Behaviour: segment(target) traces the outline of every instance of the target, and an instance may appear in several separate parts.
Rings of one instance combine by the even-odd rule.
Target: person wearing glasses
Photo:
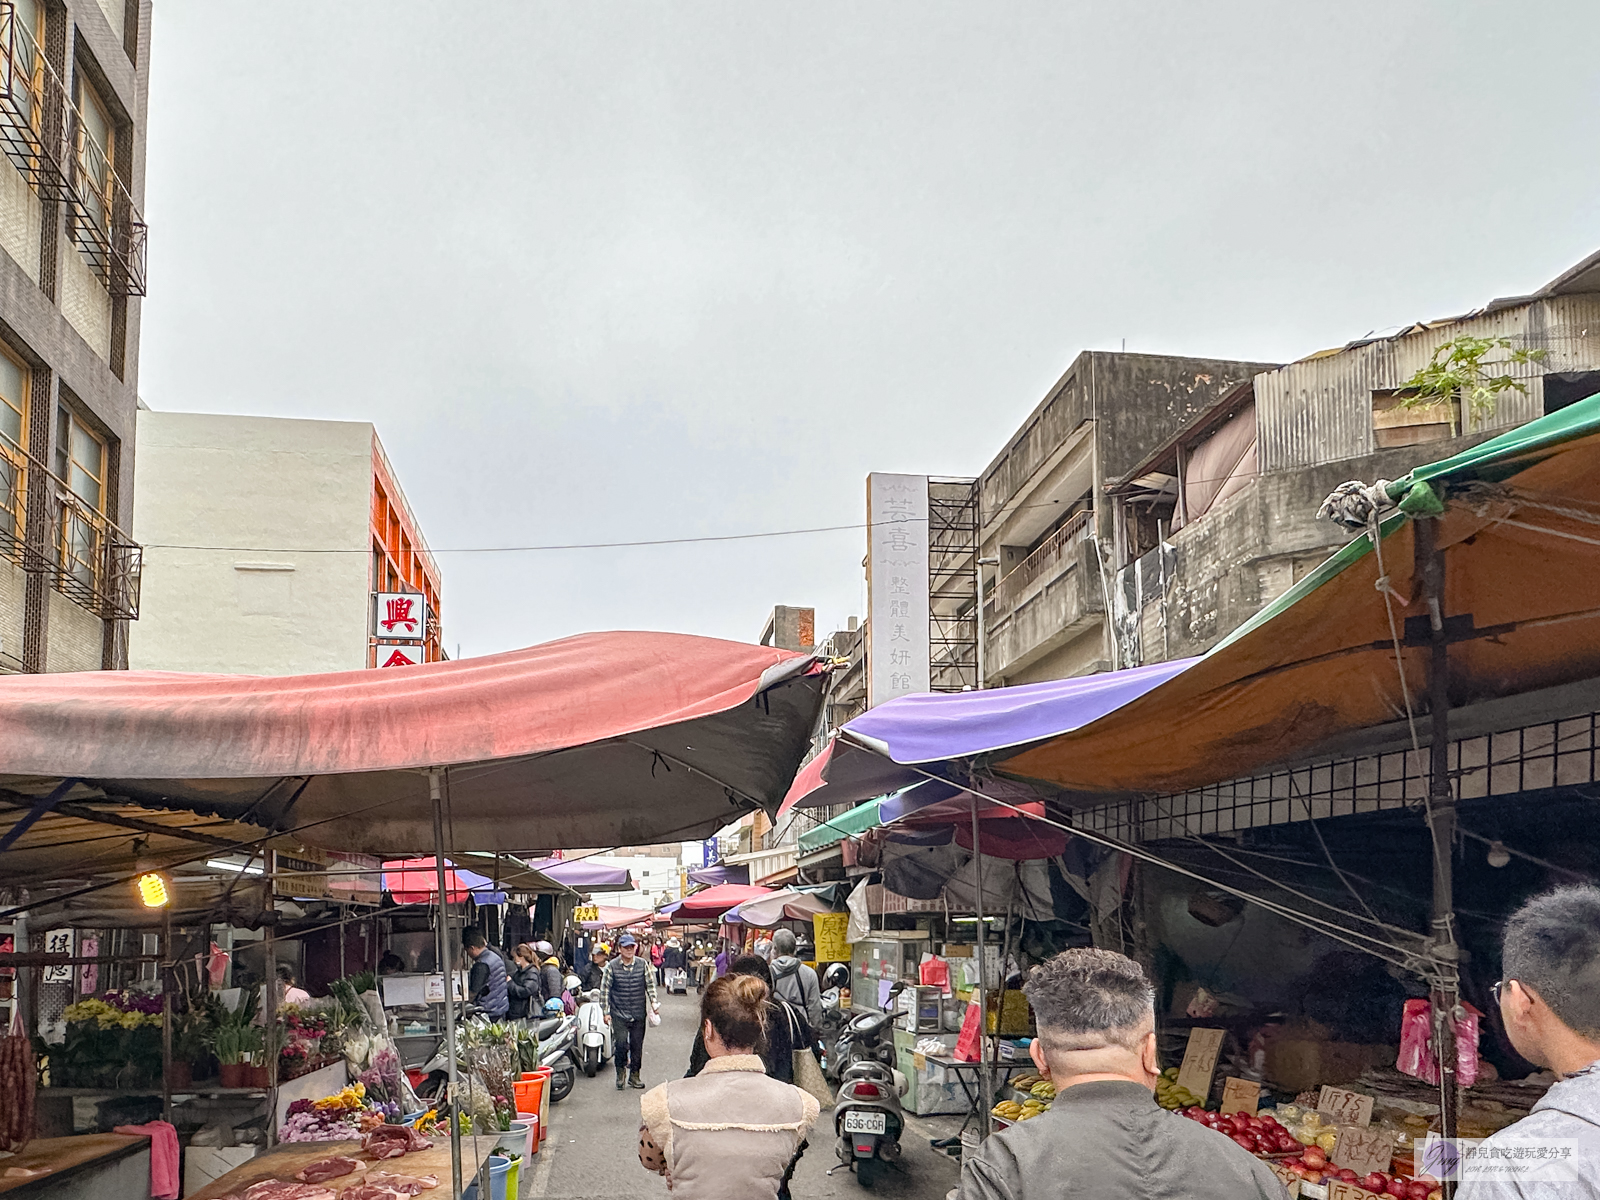
[[[1504,935],[1501,979],[1492,989],[1509,1040],[1522,1057],[1561,1076],[1526,1117],[1488,1138],[1474,1158],[1481,1162],[1511,1162],[1513,1167],[1494,1176],[1468,1169],[1457,1192],[1458,1200],[1520,1200],[1525,1197],[1600,1200],[1600,887],[1578,886],[1559,889],[1529,901],[1508,920]],[[1551,1149],[1561,1153],[1559,1178],[1515,1165],[1548,1163]]]

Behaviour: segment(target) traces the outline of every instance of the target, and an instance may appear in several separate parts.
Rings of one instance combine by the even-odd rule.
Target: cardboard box
[[[1283,1037],[1269,1042],[1266,1048],[1265,1075],[1267,1081],[1275,1090],[1297,1092],[1325,1085],[1336,1085],[1355,1081],[1368,1066],[1394,1063],[1394,1050],[1386,1046]]]
[[[222,1147],[207,1147],[190,1145],[184,1152],[184,1195],[191,1195],[207,1187],[212,1182],[251,1159],[257,1154],[259,1147],[249,1145]]]

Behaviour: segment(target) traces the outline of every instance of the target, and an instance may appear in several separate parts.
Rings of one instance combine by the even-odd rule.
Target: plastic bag
[[[952,1057],[959,1061],[970,1062],[979,1062],[982,1058],[980,1011],[978,1004],[972,1000],[968,1005]]]
[[[1426,999],[1413,999],[1405,1001],[1402,1019],[1400,1045],[1396,1063],[1396,1070],[1436,1085],[1440,1078],[1438,1062],[1431,1045],[1432,1027],[1432,1013],[1430,1001]],[[1479,1024],[1481,1012],[1463,1001],[1464,1017],[1456,1023],[1457,1082],[1459,1086],[1470,1087],[1477,1081]]]
[[[648,1024],[653,1027],[661,1024],[662,1019],[658,1009],[652,1009],[648,1015]]]
[[[928,954],[924,954],[919,964],[919,983],[925,986],[939,986],[944,994],[950,994],[949,964],[943,957]]]

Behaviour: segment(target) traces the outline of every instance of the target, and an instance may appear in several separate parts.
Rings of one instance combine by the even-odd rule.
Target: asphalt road
[[[551,1131],[545,1149],[535,1158],[522,1190],[523,1197],[556,1200],[617,1200],[620,1196],[669,1200],[670,1195],[662,1179],[643,1170],[637,1159],[640,1091],[616,1091],[614,1072],[608,1063],[593,1080],[579,1076],[572,1095],[550,1109]],[[942,1200],[958,1181],[957,1161],[930,1149],[929,1138],[952,1135],[959,1126],[959,1117],[908,1118],[902,1172],[893,1172],[868,1192],[858,1186],[852,1173],[842,1167],[830,1177],[826,1171],[838,1163],[832,1148],[832,1109],[827,1109],[790,1185],[796,1200],[875,1196]],[[651,1087],[685,1073],[697,1023],[698,999],[692,991],[687,997],[662,994],[662,1025],[648,1030],[644,1050],[644,1082]]]

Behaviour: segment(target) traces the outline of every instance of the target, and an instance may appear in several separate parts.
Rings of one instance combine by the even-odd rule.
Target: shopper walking
[[[541,1015],[538,1010],[542,1007],[542,976],[536,951],[529,943],[519,943],[513,951],[513,963],[507,977],[507,989],[509,998],[508,1017],[515,1019],[524,1019]]]
[[[468,1000],[478,1005],[484,1014],[493,1019],[503,1019],[509,1011],[508,974],[505,962],[496,951],[488,947],[484,935],[475,927],[468,927],[463,933],[462,943],[472,963],[468,979]]]
[[[610,960],[609,947],[604,943],[600,943],[593,950],[582,984],[583,990],[598,992],[602,986],[605,967]]]
[[[764,1041],[768,988],[757,978],[737,974],[710,983],[701,1006],[701,1034],[710,1059],[697,1077],[674,1080],[649,1091],[641,1100],[640,1162],[665,1177],[675,1200],[776,1200],[798,1150],[819,1115],[818,1100],[798,1088],[767,1077],[758,1052]]]
[[[1112,951],[1082,948],[1065,951],[1032,970],[1024,990],[1036,1016],[1039,1035],[1029,1048],[1033,1061],[1058,1089],[1050,1111],[990,1137],[963,1167],[957,1200],[1066,1200],[1070,1198],[1185,1197],[1191,1200],[1283,1200],[1284,1187],[1261,1160],[1196,1122],[1177,1119],[1158,1106],[1152,1093],[1159,1076],[1155,1031],[1154,990],[1137,962]]]
[[[664,949],[659,938],[652,938],[649,954],[651,963],[656,975],[657,988],[665,986],[664,973]]]
[[[823,1017],[819,982],[816,971],[802,962],[796,955],[797,937],[791,930],[780,929],[773,936],[773,957],[771,967],[775,990],[778,995],[799,1007],[804,1012],[813,1029],[820,1029]]]
[[[1456,1196],[1461,1200],[1516,1200],[1544,1196],[1589,1200],[1600,1195],[1600,888],[1574,885],[1532,899],[1506,921],[1502,957],[1502,979],[1493,990],[1506,1033],[1516,1051],[1533,1064],[1553,1070],[1559,1077],[1526,1117],[1493,1134],[1477,1148]],[[1485,1164],[1497,1174],[1471,1172],[1474,1162]]]
[[[625,1085],[642,1089],[642,1050],[648,1016],[660,1010],[653,971],[646,960],[638,955],[637,939],[631,934],[625,934],[618,940],[619,957],[604,968],[600,995],[607,1024],[612,1025],[617,1089],[622,1090]]]

